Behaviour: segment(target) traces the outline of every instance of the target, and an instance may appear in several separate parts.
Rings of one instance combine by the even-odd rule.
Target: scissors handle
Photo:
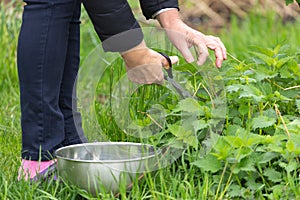
[[[160,52],[157,53],[159,53],[164,57],[165,57],[168,62],[168,66],[165,67],[164,65],[164,67],[169,77],[169,78],[173,79],[172,64],[170,57],[164,53]],[[165,78],[166,80],[166,77]]]

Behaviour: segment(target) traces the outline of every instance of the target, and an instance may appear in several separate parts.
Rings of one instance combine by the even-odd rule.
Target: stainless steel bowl
[[[61,148],[56,151],[57,163],[57,168],[60,176],[66,181],[77,186],[78,187],[86,190],[94,195],[101,192],[101,191],[117,193],[119,190],[120,184],[130,184],[135,179],[138,174],[152,170],[156,164],[160,152],[154,150],[153,146],[138,143],[116,142],[101,142],[97,143],[88,143],[68,146]]]

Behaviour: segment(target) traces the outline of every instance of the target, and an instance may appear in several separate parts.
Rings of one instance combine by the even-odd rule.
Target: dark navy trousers
[[[53,158],[54,151],[58,148],[63,146],[80,143],[87,142],[81,126],[81,116],[76,107],[76,89],[75,84],[79,66],[80,36],[80,20],[81,0],[25,0],[26,4],[24,10],[18,44],[17,57],[18,70],[20,89],[21,113],[22,141],[22,158],[33,160],[48,160]]]

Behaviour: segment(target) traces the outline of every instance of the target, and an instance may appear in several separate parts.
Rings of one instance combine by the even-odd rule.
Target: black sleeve
[[[143,38],[143,34],[141,30],[140,26],[136,20],[128,3],[127,0],[82,0],[84,6],[93,24],[94,28],[102,42],[102,45],[105,51],[109,51],[118,52],[125,51],[132,48],[137,45],[141,42]]]
[[[145,16],[147,20],[148,19],[152,18],[153,14],[154,14],[158,11],[165,8],[177,8],[179,11],[178,0],[140,0],[140,4],[144,15]]]

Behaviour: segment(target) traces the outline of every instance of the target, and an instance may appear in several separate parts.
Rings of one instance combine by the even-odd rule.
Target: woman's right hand
[[[127,74],[130,81],[141,84],[152,84],[154,83],[159,84],[163,84],[164,75],[161,67],[168,67],[169,64],[165,57],[159,53],[152,50],[147,47],[143,40],[139,45],[125,52],[121,53],[123,60],[125,61]],[[173,65],[174,64],[179,61],[177,56],[169,56]]]

